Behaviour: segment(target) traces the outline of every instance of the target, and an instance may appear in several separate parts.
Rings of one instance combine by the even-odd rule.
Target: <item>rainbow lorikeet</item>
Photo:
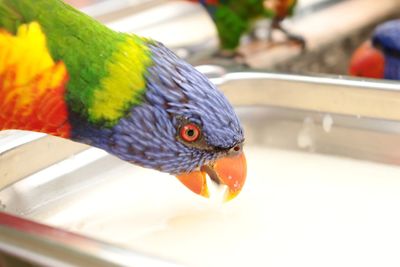
[[[288,16],[293,15],[294,9],[297,3],[297,0],[189,0],[187,1],[200,3],[205,8],[215,24],[220,42],[220,46],[221,50],[226,52],[233,51],[239,46],[241,36],[246,33],[250,32],[255,21],[262,18],[268,18],[272,20],[268,36],[269,41],[272,41],[272,36],[271,34],[273,29],[278,29],[285,33],[290,40],[293,40],[299,43],[304,47],[305,46],[305,42],[302,37],[290,33],[281,26],[281,22]]]
[[[206,173],[217,183],[228,186],[227,199],[231,199],[240,192],[246,178],[246,163],[242,148],[244,138],[241,125],[231,106],[221,92],[203,75],[178,57],[161,43],[129,34],[115,32],[59,0],[0,0],[0,129],[18,129],[42,132],[98,147],[128,162],[176,175],[189,189],[203,196],[208,196]]]
[[[370,40],[363,43],[354,53],[350,61],[349,72],[351,75],[364,77],[400,80],[400,19],[389,21],[377,26],[374,31]]]

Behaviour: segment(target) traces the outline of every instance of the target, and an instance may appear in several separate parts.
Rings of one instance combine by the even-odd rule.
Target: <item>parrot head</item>
[[[202,74],[193,67],[179,58],[162,44],[152,41],[149,46],[153,63],[147,70],[145,77],[146,81],[146,89],[143,94],[141,103],[133,106],[125,116],[119,120],[118,124],[110,128],[98,127],[81,120],[78,116],[71,120],[74,129],[72,138],[101,148],[129,162],[175,175],[184,185],[197,194],[208,197],[208,189],[206,179],[206,173],[217,184],[227,186],[226,200],[232,199],[242,190],[246,177],[246,162],[243,150],[244,135],[238,119],[233,109],[221,92]]]
[[[350,61],[349,70],[350,75],[363,77],[393,79],[400,80],[400,20],[392,20],[379,25],[375,30],[371,39],[363,43],[354,53]]]

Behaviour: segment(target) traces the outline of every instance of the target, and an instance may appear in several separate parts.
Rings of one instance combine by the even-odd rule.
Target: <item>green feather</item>
[[[14,33],[19,24],[34,21],[38,21],[46,35],[52,56],[56,61],[61,60],[66,64],[70,78],[66,98],[70,111],[74,112],[94,123],[100,123],[106,125],[113,125],[128,110],[132,103],[140,102],[140,94],[133,91],[143,91],[143,88],[130,88],[129,94],[116,96],[110,95],[109,88],[104,88],[112,83],[108,76],[117,79],[115,72],[122,75],[123,71],[114,70],[119,68],[138,70],[137,64],[150,64],[147,59],[149,54],[145,48],[145,40],[127,34],[115,32],[88,16],[71,7],[60,0],[0,0],[0,26],[5,28]],[[132,63],[124,61],[124,67],[113,61],[122,58],[117,55],[126,51],[120,51],[126,43],[133,42],[139,44],[135,49],[135,53],[144,60],[140,61],[133,59]],[[141,72],[136,74],[136,85],[142,85],[145,68],[139,68]],[[108,97],[110,101],[106,106],[104,99]],[[103,106],[108,109],[102,112],[98,112]],[[116,103],[116,107],[111,107],[109,103]],[[108,91],[109,93],[105,94],[98,91]],[[131,98],[125,101],[123,97]]]
[[[216,23],[217,31],[219,36],[221,48],[229,50],[235,49],[238,45],[242,34],[248,30],[249,25],[246,20],[244,20],[230,9],[221,5],[216,11],[214,15],[215,25]]]
[[[280,13],[273,8],[269,8],[265,6],[267,0],[221,0],[214,4],[208,3],[202,3],[214,21],[216,26],[220,42],[220,47],[225,50],[233,50],[238,47],[241,36],[250,30],[255,20],[262,18],[277,19],[278,16],[285,16],[277,14]],[[291,16],[297,3],[297,0],[292,0],[284,1],[278,0],[280,5],[286,5],[287,11],[286,15]]]
[[[239,44],[241,36],[250,29],[254,20],[264,17],[269,18],[275,14],[265,9],[263,5],[263,1],[257,0],[225,0],[227,1],[222,1],[216,6],[208,5],[206,7],[211,15],[216,25],[220,41],[220,45],[222,49],[231,50],[235,49]]]

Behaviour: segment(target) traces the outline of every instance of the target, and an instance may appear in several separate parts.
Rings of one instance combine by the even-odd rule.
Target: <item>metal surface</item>
[[[134,231],[130,235],[139,236],[150,229],[131,229],[123,223],[126,218],[148,216],[147,211],[140,209],[143,201],[150,202],[150,210],[155,210],[161,203],[152,203],[149,199],[164,199],[163,205],[170,208],[178,207],[183,198],[174,199],[176,193],[189,194],[173,177],[127,164],[98,149],[83,147],[64,140],[40,136],[35,142],[18,142],[16,148],[2,151],[1,158],[2,189],[0,193],[0,205],[6,213],[0,213],[0,251],[23,258],[29,262],[51,266],[114,266],[174,266],[169,263],[126,250],[60,229],[36,224],[32,220],[51,225],[62,225],[77,232],[84,231],[86,225],[100,220],[115,231]],[[400,147],[400,97],[399,84],[394,82],[363,81],[343,78],[313,77],[260,73],[225,73],[224,69],[213,66],[202,66],[201,70],[211,77],[225,93],[234,105],[245,127],[247,148],[266,147],[342,156],[400,166],[400,150],[393,148]],[[105,238],[107,231],[94,233],[93,237],[112,242],[117,241]],[[147,191],[156,183],[161,188],[167,188],[165,193]],[[151,215],[157,221],[168,215],[160,213]],[[53,155],[41,159],[39,163],[33,160],[38,155]],[[31,160],[30,171],[18,172],[26,168]],[[304,134],[307,139],[306,143],[299,142]],[[15,168],[23,158],[22,168]],[[21,216],[26,219],[14,217],[9,214]],[[143,188],[143,177],[147,177]]]
[[[154,257],[126,250],[104,243],[44,225],[29,221],[1,212],[0,213],[0,251],[16,256],[22,259],[29,259],[29,262],[43,266],[55,266],[62,267],[83,266],[92,267],[125,266],[177,267],[180,265],[170,263],[166,260],[159,260]]]
[[[336,77],[315,77],[291,75],[267,73],[234,73],[226,75],[219,79],[213,80],[235,105],[266,105],[289,108],[293,108],[324,112],[336,113],[346,115],[368,117],[389,120],[400,120],[400,84],[396,81],[385,81],[356,79],[344,76]]]
[[[1,139],[5,144],[4,149],[0,149],[0,188],[3,188],[23,178],[39,171],[49,166],[88,148],[86,145],[74,143],[73,142],[50,136],[46,136],[42,134],[32,134],[24,132],[13,133],[12,137]]]

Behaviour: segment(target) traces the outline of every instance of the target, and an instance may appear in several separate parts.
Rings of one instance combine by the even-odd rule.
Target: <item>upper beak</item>
[[[225,196],[225,200],[228,201],[236,197],[240,192],[246,180],[247,168],[245,156],[242,150],[240,153],[232,156],[227,156],[219,159],[211,164],[202,166],[199,171],[177,175],[177,178],[188,188],[195,193],[205,197],[209,197],[209,193],[206,180],[206,172],[213,181],[219,185],[226,185],[228,189]]]

